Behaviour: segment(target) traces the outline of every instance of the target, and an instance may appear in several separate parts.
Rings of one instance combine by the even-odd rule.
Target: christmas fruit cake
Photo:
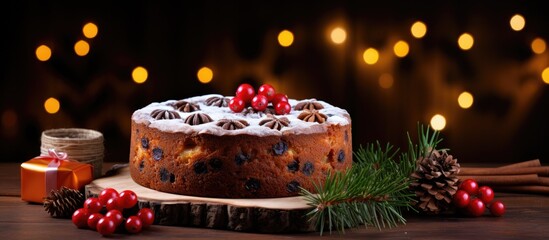
[[[298,195],[301,187],[314,192],[313,184],[325,179],[328,171],[345,170],[352,165],[352,149],[351,118],[347,111],[315,99],[300,100],[288,99],[284,94],[275,94],[271,86],[267,93],[260,88],[257,95],[250,85],[242,84],[234,98],[215,94],[193,97],[181,100],[171,100],[153,103],[133,112],[129,166],[132,178],[138,184],[159,191],[194,196],[226,198],[265,198],[293,196]]]

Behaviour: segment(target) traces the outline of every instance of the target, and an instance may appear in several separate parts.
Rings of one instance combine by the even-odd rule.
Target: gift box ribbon
[[[46,171],[45,172],[45,184],[46,194],[48,194],[52,190],[56,190],[58,185],[57,186],[57,181],[58,169],[59,167],[63,161],[73,161],[68,159],[67,158],[67,153],[63,152],[58,152],[54,149],[49,149],[48,151],[48,155],[44,156],[39,156],[38,159],[44,159],[51,160],[47,167]]]

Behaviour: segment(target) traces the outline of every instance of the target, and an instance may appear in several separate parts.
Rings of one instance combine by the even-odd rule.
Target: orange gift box
[[[43,199],[47,196],[52,189],[59,189],[63,186],[75,189],[80,189],[93,180],[93,170],[91,165],[64,159],[66,157],[58,158],[55,156],[41,156],[32,159],[21,164],[21,199],[28,202],[43,203]]]

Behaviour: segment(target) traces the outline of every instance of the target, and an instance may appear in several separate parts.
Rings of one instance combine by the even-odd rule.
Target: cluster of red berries
[[[245,107],[250,106],[257,111],[264,111],[268,106],[270,102],[274,108],[275,114],[279,115],[283,115],[288,113],[291,111],[291,107],[288,101],[288,97],[284,94],[280,93],[276,93],[275,88],[268,84],[264,84],[260,86],[256,95],[255,89],[249,84],[244,83],[239,86],[236,91],[235,97],[232,98],[229,103],[229,107],[232,111],[237,113],[243,111]]]
[[[153,224],[154,220],[154,212],[149,208],[143,208],[139,209],[137,205],[137,196],[132,190],[125,190],[118,193],[114,188],[106,188],[100,192],[98,197],[92,197],[85,200],[83,208],[77,209],[72,216],[72,222],[79,228],[87,228],[98,231],[101,235],[106,236],[113,234],[117,231],[126,231],[130,233],[139,233],[143,229]]]
[[[473,179],[466,179],[459,185],[458,190],[453,197],[453,201],[454,205],[460,209],[465,211],[468,215],[476,217],[483,215],[487,207],[493,216],[502,216],[505,211],[505,207],[502,202],[497,200],[493,201],[495,196],[494,191],[490,187],[486,186],[479,186],[477,182]]]

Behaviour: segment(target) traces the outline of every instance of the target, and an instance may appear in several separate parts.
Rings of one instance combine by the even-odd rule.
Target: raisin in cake
[[[159,103],[153,103],[133,113],[129,166],[132,178],[137,183],[146,187],[160,191],[195,196],[227,198],[264,198],[294,196],[299,194],[299,186],[314,192],[313,183],[325,179],[327,172],[331,170],[344,170],[352,165],[352,149],[351,118],[347,111],[324,102],[313,99],[299,101],[290,99],[291,113],[284,115],[275,115],[271,107],[261,113],[249,108],[240,113],[234,113],[228,108],[229,97],[218,95],[204,95],[177,101],[171,100]]]

